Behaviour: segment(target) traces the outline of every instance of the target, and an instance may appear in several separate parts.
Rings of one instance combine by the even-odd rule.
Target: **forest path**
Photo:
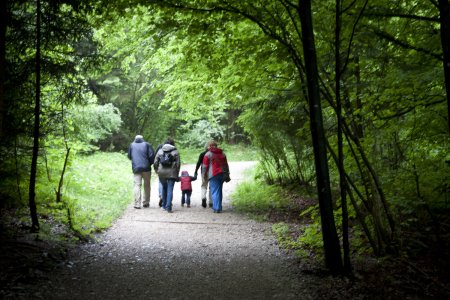
[[[173,213],[169,214],[158,207],[158,181],[153,179],[151,195],[150,208],[136,210],[131,202],[123,216],[106,232],[98,236],[98,242],[84,245],[71,254],[68,263],[51,274],[49,282],[41,287],[43,299],[311,299],[305,292],[305,278],[301,279],[294,258],[281,251],[276,244],[276,240],[270,232],[271,227],[270,223],[256,222],[233,211],[230,202],[230,194],[234,191],[236,184],[244,180],[244,171],[253,166],[255,162],[231,162],[230,166],[232,182],[224,184],[223,212],[215,215],[211,209],[201,207],[200,191],[201,179],[193,182],[192,208],[181,207],[181,195],[179,182],[175,186]],[[181,170],[188,170],[192,176],[195,165],[183,165]]]

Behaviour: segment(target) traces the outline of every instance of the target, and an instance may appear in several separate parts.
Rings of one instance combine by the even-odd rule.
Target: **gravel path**
[[[229,197],[238,182],[243,181],[243,171],[252,166],[253,162],[231,162],[230,166],[232,181],[224,185],[224,209],[222,214],[213,214],[211,209],[201,207],[200,194],[200,180],[193,182],[192,208],[181,207],[181,196],[179,182],[175,187],[173,214],[169,214],[158,207],[157,179],[152,185],[150,208],[136,210],[130,205],[122,217],[106,232],[97,237],[98,242],[84,245],[72,253],[68,262],[52,274],[49,281],[41,287],[41,294],[44,299],[307,299],[305,283],[299,274],[294,258],[289,256],[279,249],[274,238],[270,232],[270,224],[255,222],[232,210]],[[181,168],[193,173],[194,165],[185,165]]]

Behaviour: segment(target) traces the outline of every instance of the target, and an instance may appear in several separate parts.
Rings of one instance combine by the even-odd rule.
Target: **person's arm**
[[[228,164],[226,155],[223,152],[224,160],[224,165],[222,167],[222,171],[224,175],[224,180],[225,182],[229,182],[231,180],[230,175],[229,165]]]
[[[130,160],[132,159],[131,152],[131,144],[128,148],[128,154],[127,155]]]
[[[178,151],[176,151],[176,167],[177,175],[177,177],[180,171],[181,163],[180,155]]]
[[[153,164],[155,156],[155,154],[151,144],[149,143],[147,143],[147,156],[150,163],[151,164]]]
[[[155,160],[153,164],[155,172],[157,172],[159,167],[160,159],[160,155],[159,157],[158,153],[156,153]]]
[[[200,167],[203,161],[204,155],[205,153],[203,152],[199,155],[195,170],[194,174],[198,174],[198,170]]]
[[[209,178],[208,177],[209,165],[209,157],[206,153],[203,158],[202,163],[204,170],[204,174],[202,174],[205,179]]]

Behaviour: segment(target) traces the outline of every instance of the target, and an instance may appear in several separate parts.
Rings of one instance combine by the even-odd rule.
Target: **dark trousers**
[[[190,197],[191,199],[192,190],[182,190],[182,196],[181,203],[184,204],[190,205]]]

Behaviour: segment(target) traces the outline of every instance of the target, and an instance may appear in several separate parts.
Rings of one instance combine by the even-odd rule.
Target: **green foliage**
[[[84,106],[76,106],[71,110],[68,122],[72,125],[69,126],[70,132],[74,135],[74,140],[82,143],[88,148],[93,142],[97,142],[110,136],[119,129],[122,122],[120,113],[116,107],[113,104],[109,103],[104,105],[91,104]]]
[[[205,145],[205,141],[213,139],[216,140],[222,140],[224,134],[223,129],[216,124],[212,124],[205,120],[200,120],[194,124],[192,129],[189,129],[185,135],[181,135],[183,140],[179,141],[184,145],[189,146],[201,147]]]
[[[279,246],[286,249],[293,249],[297,247],[298,246],[296,242],[294,240],[291,235],[291,231],[289,225],[283,222],[279,222],[281,223],[276,223],[272,225],[272,232],[276,235],[278,243]]]
[[[315,223],[301,226],[301,228],[297,228],[283,222],[272,224],[272,231],[277,238],[278,244],[281,248],[288,249],[294,251],[297,256],[301,258],[308,258],[313,257],[319,261],[323,259],[323,243],[319,224]],[[299,236],[295,238],[298,234]]]

